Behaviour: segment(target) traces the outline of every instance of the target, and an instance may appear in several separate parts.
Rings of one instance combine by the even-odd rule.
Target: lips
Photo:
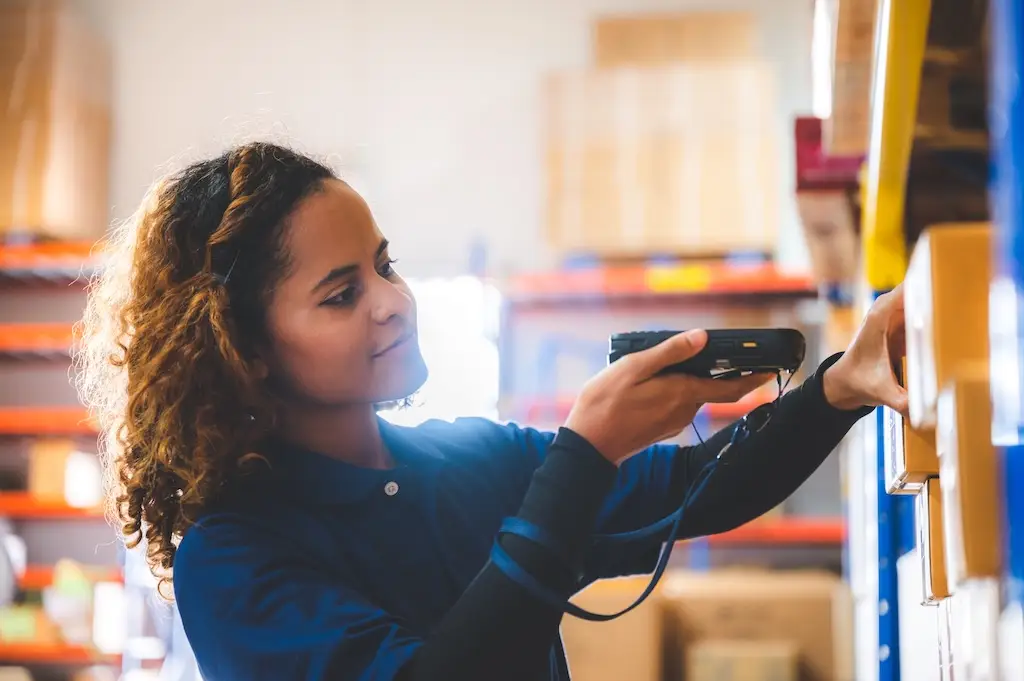
[[[401,335],[394,341],[373,355],[374,358],[379,358],[402,346],[408,342],[413,336],[412,332],[406,332]]]

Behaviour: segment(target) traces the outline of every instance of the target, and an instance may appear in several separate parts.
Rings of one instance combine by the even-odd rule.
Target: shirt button
[[[387,496],[393,496],[397,494],[399,490],[399,485],[394,481],[388,481],[384,487],[384,491]]]

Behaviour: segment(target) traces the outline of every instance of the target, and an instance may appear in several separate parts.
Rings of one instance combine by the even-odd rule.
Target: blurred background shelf
[[[0,284],[14,282],[38,282],[64,284],[76,281],[83,282],[93,272],[95,264],[93,242],[58,241],[28,243],[24,245],[12,245],[0,246]]]
[[[781,271],[773,264],[744,264],[696,261],[641,265],[584,266],[564,271],[521,274],[511,278],[502,291],[510,305],[575,305],[585,303],[620,303],[646,299],[667,303],[679,302],[706,297],[781,296],[814,297],[818,289],[806,274],[788,274]]]
[[[103,511],[99,508],[83,508],[75,507],[63,502],[36,498],[26,492],[0,492],[0,518],[26,519],[94,520],[103,518]]]
[[[88,647],[65,644],[50,644],[8,643],[0,642],[0,664],[50,665],[65,666],[94,665],[120,665],[120,656],[114,655],[106,655]]]
[[[0,436],[82,435],[95,435],[97,431],[94,423],[90,418],[86,410],[80,407],[0,407]]]
[[[60,358],[69,356],[73,345],[73,324],[50,323],[48,324],[0,324],[0,359],[9,358],[44,358],[51,357]]]
[[[23,590],[39,591],[53,584],[54,573],[54,567],[46,565],[29,565],[19,580],[19,587]],[[94,581],[100,581],[123,582],[124,577],[121,569],[108,567],[102,568],[93,567],[85,569],[88,577]]]
[[[711,546],[799,546],[814,545],[838,547],[845,541],[846,535],[845,521],[842,517],[828,518],[811,518],[789,517],[785,518],[758,520],[728,532],[708,537],[707,540]]]

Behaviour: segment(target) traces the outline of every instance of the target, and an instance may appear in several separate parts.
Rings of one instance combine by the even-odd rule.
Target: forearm
[[[541,601],[506,576],[495,564],[489,562],[432,632],[403,674],[404,681],[475,681],[482,678],[515,680],[534,678],[550,664],[549,654],[556,639],[563,611]],[[560,556],[515,535],[503,535],[500,540],[502,548],[533,577],[566,599],[576,591],[575,574],[584,559],[598,511],[615,478],[616,468],[574,432],[562,430],[556,438],[544,464],[537,470],[517,516],[547,531],[560,543]]]
[[[824,362],[815,374],[796,389],[783,396],[769,422],[761,431],[732,446],[720,460],[707,484],[685,513],[682,530],[685,537],[701,536],[730,530],[758,517],[776,506],[795,492],[825,460],[855,423],[872,409],[841,410],[829,405],[823,390],[823,378],[826,370],[838,357],[834,356]],[[706,465],[715,459],[731,438],[735,423],[708,440],[705,446],[681,448],[673,465],[670,497],[677,506]]]

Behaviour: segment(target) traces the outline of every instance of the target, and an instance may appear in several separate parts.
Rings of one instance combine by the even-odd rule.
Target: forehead
[[[306,273],[318,277],[337,267],[360,262],[373,257],[383,237],[378,229],[368,206],[361,196],[345,183],[337,180],[325,181],[321,190],[310,195],[303,200],[289,219],[287,242],[294,274]]]

